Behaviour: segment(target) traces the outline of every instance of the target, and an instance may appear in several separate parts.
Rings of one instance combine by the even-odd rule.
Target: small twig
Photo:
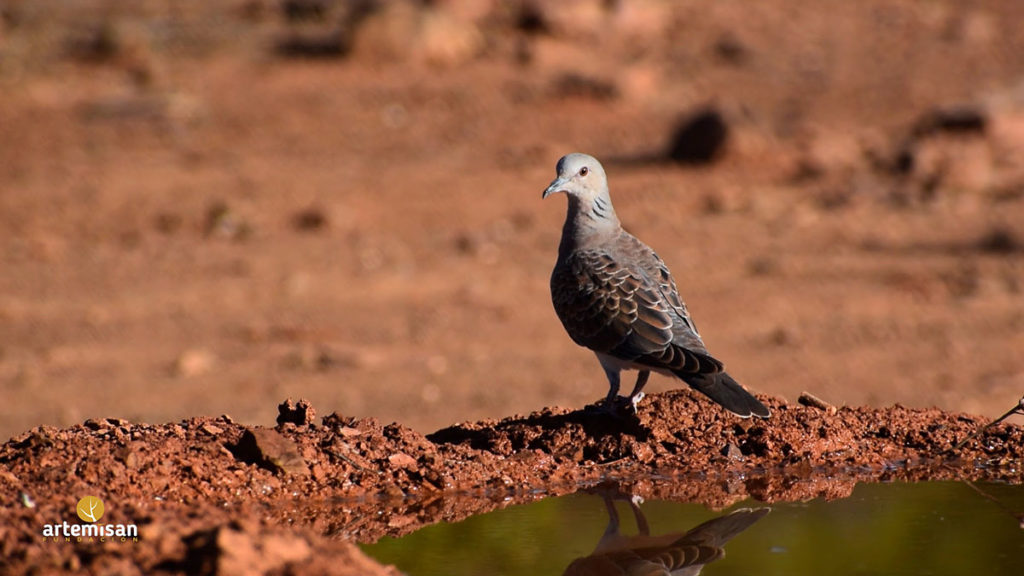
[[[801,393],[798,399],[799,404],[819,409],[824,411],[830,415],[835,415],[837,412],[837,408],[811,393],[805,391]]]
[[[593,467],[603,467],[612,465],[630,459],[627,457],[621,457],[612,460],[601,462],[595,462],[588,464],[584,464],[580,466],[586,468]]]
[[[1017,414],[1024,414],[1024,396],[1017,402],[1019,403],[1004,414],[970,435],[958,443],[946,452],[957,451],[970,441],[982,434],[990,428],[1000,423],[1011,416]]]
[[[358,470],[364,472],[375,472],[380,474],[380,471],[371,470],[359,464],[349,457],[337,451],[332,451],[333,455],[341,459],[347,463],[351,465]]]

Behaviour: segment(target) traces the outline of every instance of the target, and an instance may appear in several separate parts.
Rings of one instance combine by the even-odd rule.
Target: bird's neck
[[[621,229],[621,225],[609,198],[599,196],[593,199],[581,199],[573,195],[569,195],[567,214],[563,229],[559,250],[561,254],[566,254],[578,248],[594,244],[612,237]]]

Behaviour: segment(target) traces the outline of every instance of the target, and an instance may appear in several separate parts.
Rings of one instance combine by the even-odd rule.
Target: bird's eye
[[[578,174],[583,177],[587,176],[589,172],[589,168],[585,166],[579,170]]]

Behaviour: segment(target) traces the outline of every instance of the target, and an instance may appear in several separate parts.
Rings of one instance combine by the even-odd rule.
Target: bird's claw
[[[618,396],[606,398],[598,403],[593,410],[597,413],[606,415],[610,415],[617,418],[622,418],[637,414],[637,406],[644,395],[642,392],[634,396]]]
[[[639,392],[634,395],[627,398],[633,413],[636,414],[638,411],[638,405],[640,401],[644,398],[645,394],[643,392]]]

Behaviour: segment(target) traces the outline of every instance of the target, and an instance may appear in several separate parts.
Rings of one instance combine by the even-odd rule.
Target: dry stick
[[[329,452],[334,456],[344,461],[360,471],[365,472],[376,473],[379,475],[383,473],[379,470],[371,470],[359,464],[351,458],[336,450],[333,450]],[[340,442],[346,449],[351,450],[348,444],[344,442]]]
[[[993,426],[1001,422],[1014,414],[1024,414],[1024,396],[1018,402],[1017,406],[1014,407],[998,418],[994,420],[982,428],[976,431],[952,447],[949,451],[955,451],[960,449],[967,443],[980,435]]]
[[[360,465],[349,457],[341,453],[336,451],[330,452],[335,456],[341,459],[351,465],[358,470],[363,472],[374,473],[379,475],[383,473],[378,470],[372,470]]]
[[[831,415],[836,414],[837,408],[811,393],[804,390],[800,395],[798,399],[799,404],[819,409],[824,411]]]
[[[629,457],[621,457],[610,461],[600,462],[594,462],[586,464],[581,464],[580,467],[584,468],[609,466],[623,461],[629,459]]]

